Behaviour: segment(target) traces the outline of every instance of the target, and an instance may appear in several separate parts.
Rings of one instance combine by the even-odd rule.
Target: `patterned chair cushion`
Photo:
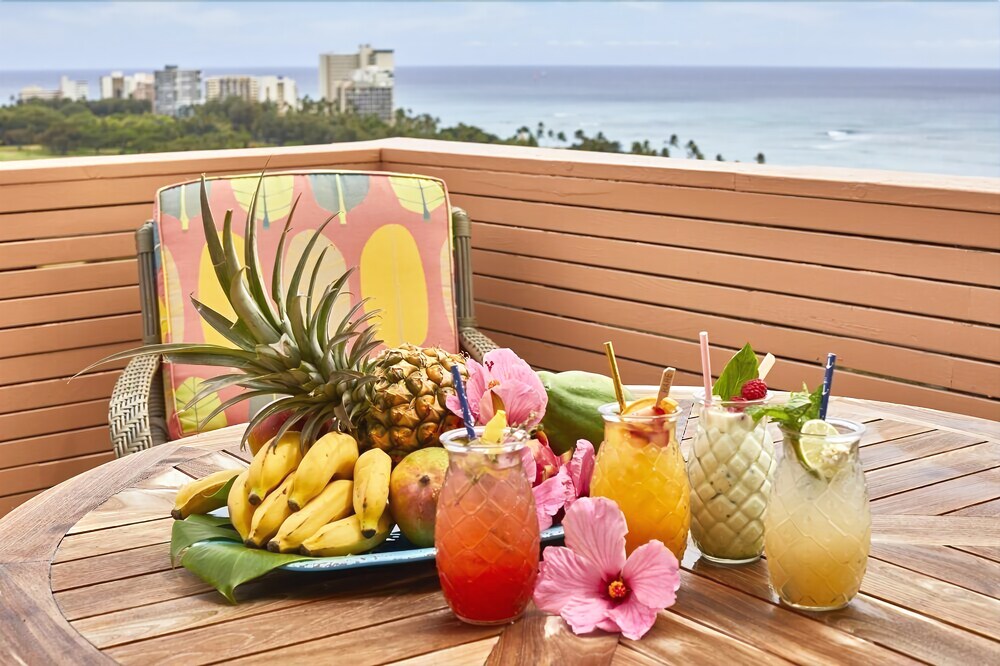
[[[300,197],[286,244],[286,282],[313,232],[332,214],[337,217],[327,226],[310,259],[302,291],[308,290],[308,277],[322,249],[327,251],[313,295],[318,298],[327,285],[352,266],[359,267],[349,280],[350,299],[342,298],[335,308],[334,321],[363,297],[372,299],[365,308],[382,310],[380,336],[389,347],[406,342],[458,351],[455,314],[450,205],[443,181],[419,176],[357,172],[311,171],[266,175],[257,212],[260,260],[268,286],[278,241],[293,202]],[[190,300],[190,295],[232,319],[236,318],[217,281],[204,240],[200,208],[200,180],[163,188],[157,194],[154,218],[157,236],[157,281],[162,342],[206,342],[230,344],[200,319]],[[192,409],[181,411],[204,380],[223,373],[224,369],[165,363],[163,372],[170,436],[176,438],[195,433],[198,422],[239,389],[225,389],[202,400]],[[209,196],[215,220],[221,231],[225,210],[233,209],[233,225],[241,255],[244,224],[259,175],[243,175],[208,180]],[[250,415],[270,400],[252,400],[230,408],[213,419],[206,430],[248,421]]]

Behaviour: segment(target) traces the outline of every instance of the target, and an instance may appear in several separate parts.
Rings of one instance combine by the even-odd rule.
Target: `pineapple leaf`
[[[307,263],[313,249],[326,226],[337,216],[335,214],[328,217],[315,231],[305,247],[301,256],[294,269],[286,294],[286,304],[290,303],[293,296],[298,293],[300,283]]]
[[[192,293],[189,297],[198,313],[215,331],[240,348],[249,351],[253,350],[255,342],[243,333],[237,322],[233,322],[210,307],[197,300]]]
[[[279,239],[272,276],[272,297],[277,308],[279,316],[279,320],[284,325],[286,313],[284,295],[282,290],[284,250],[287,236],[291,228],[291,224],[296,208],[301,197],[301,193],[296,198],[292,205],[289,215]]]
[[[156,354],[169,355],[185,355],[216,354],[232,360],[225,363],[213,363],[209,365],[227,365],[231,367],[248,367],[256,360],[255,356],[242,350],[228,348],[215,345],[182,343],[164,343],[147,345],[116,353],[103,358],[85,368],[72,377],[74,378],[92,369],[113,361],[133,358],[139,356]]]
[[[263,284],[262,275],[263,271],[260,262],[257,244],[257,231],[256,214],[258,199],[263,187],[265,175],[262,171],[249,207],[244,235],[245,241],[244,263],[247,269],[247,273],[249,290],[264,316],[275,330],[280,330],[280,319],[269,299]]]
[[[303,359],[315,362],[316,360],[314,354],[316,350],[316,344],[310,344],[306,327],[305,316],[303,309],[303,297],[297,294],[289,297],[288,304],[288,317],[294,340]]]
[[[224,347],[217,347],[210,351],[202,352],[187,350],[181,350],[163,353],[164,358],[167,362],[176,363],[185,363],[189,364],[252,370],[259,372],[266,369],[255,360],[248,360],[225,352],[234,351]]]
[[[315,323],[310,326],[311,332],[316,338],[322,349],[327,349],[330,343],[329,334],[329,320],[335,304],[354,269],[352,267],[326,289],[315,314]]]
[[[238,385],[243,381],[247,379],[247,375],[243,374],[227,374],[201,381],[198,385],[198,388],[194,395],[183,407],[182,411],[190,409],[208,395],[229,386]]]
[[[305,312],[308,318],[312,319],[315,314],[313,307],[313,294],[318,278],[320,269],[329,249],[329,246],[322,250],[313,268],[308,287],[306,298]]]
[[[222,246],[208,199],[208,191],[206,177],[202,174],[201,179],[200,198],[201,202],[202,220],[208,252],[220,284],[224,285],[228,284],[231,278]]]
[[[278,332],[274,329],[260,310],[249,291],[243,278],[246,271],[245,267],[240,269],[233,277],[229,289],[230,301],[240,320],[247,326],[254,338],[264,343],[269,344],[276,342],[280,339]]]
[[[198,430],[201,431],[216,416],[228,408],[239,403],[258,396],[271,395],[272,391],[245,391],[223,402],[210,412],[209,415],[201,419],[198,423]],[[182,411],[186,411],[193,403],[189,403]]]
[[[222,237],[222,243],[225,256],[226,265],[229,272],[229,278],[230,282],[243,268],[238,256],[232,231],[232,210],[227,210],[224,219]],[[222,283],[223,288],[228,283]]]

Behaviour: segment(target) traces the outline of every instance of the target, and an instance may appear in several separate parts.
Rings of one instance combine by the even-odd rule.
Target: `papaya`
[[[554,452],[558,455],[574,449],[578,439],[588,439],[597,450],[604,438],[604,423],[598,409],[602,405],[616,401],[613,383],[610,377],[582,371],[569,371],[558,373],[539,371],[538,375],[548,395],[548,403],[541,425]],[[632,400],[632,394],[625,388],[626,400]]]

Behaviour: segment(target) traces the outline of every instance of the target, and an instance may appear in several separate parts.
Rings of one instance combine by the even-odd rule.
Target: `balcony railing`
[[[140,327],[133,230],[150,215],[156,188],[205,173],[214,174],[315,167],[415,172],[444,178],[456,204],[467,209],[474,221],[475,296],[481,328],[539,368],[605,371],[601,342],[614,339],[626,381],[652,384],[666,363],[679,368],[678,382],[697,383],[699,329],[711,330],[719,368],[729,351],[747,342],[782,359],[769,378],[780,389],[821,381],[820,361],[832,350],[840,357],[836,393],[996,418],[1000,413],[1000,180],[810,168],[786,168],[403,139],[352,144],[0,163],[0,515],[45,488],[111,458],[106,424],[108,399],[119,367],[103,368],[67,384],[64,379],[100,356],[138,344]]]

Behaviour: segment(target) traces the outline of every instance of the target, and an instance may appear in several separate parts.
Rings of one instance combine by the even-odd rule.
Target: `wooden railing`
[[[378,169],[434,175],[447,181],[453,200],[472,216],[477,314],[487,332],[540,368],[604,370],[601,342],[614,339],[627,382],[652,384],[665,364],[679,368],[681,382],[697,383],[697,331],[708,329],[716,346],[713,364],[719,370],[732,350],[747,342],[782,359],[769,378],[778,389],[820,381],[819,364],[829,350],[839,353],[836,393],[998,418],[1000,409],[1000,180],[821,169],[799,169],[401,139],[344,145],[55,160],[0,165],[0,514],[42,489],[110,458],[105,411],[117,369],[102,369],[67,384],[64,379],[97,357],[136,344],[140,329],[132,231],[149,215],[156,188],[200,174],[311,167]]]

